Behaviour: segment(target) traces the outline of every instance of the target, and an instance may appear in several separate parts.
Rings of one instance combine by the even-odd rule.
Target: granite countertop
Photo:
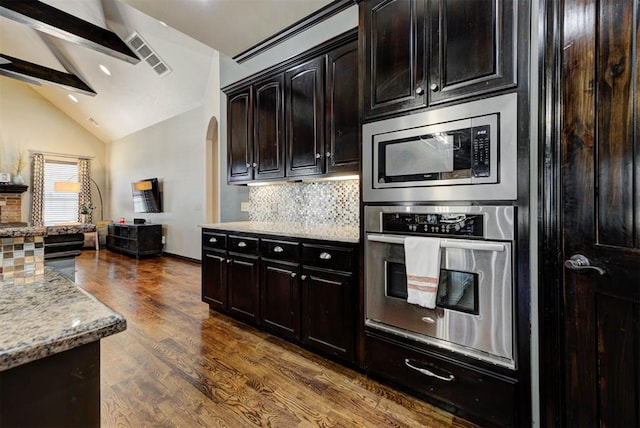
[[[74,224],[50,226],[16,226],[11,223],[0,223],[0,238],[5,237],[41,236],[46,236],[70,234],[94,232],[97,230],[96,225],[92,224]],[[3,226],[5,224],[8,226]]]
[[[291,222],[269,222],[241,221],[239,222],[233,222],[206,224],[200,225],[201,228],[210,229],[261,234],[276,235],[300,238],[314,239],[352,243],[359,243],[359,227],[345,226],[321,225]]]
[[[54,270],[46,267],[42,278],[30,284],[15,284],[10,281],[0,282],[0,359],[0,371],[5,370],[95,341],[122,331],[126,330],[126,320],[80,287]]]

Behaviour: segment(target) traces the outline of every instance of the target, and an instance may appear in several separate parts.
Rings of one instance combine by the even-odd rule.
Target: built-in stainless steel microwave
[[[514,93],[365,124],[363,128],[363,202],[380,202],[458,200],[515,200],[517,196],[517,95]]]

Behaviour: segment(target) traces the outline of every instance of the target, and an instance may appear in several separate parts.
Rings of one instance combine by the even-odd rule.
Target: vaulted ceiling
[[[16,69],[33,76],[40,72],[46,77],[39,82],[29,79],[29,84],[44,97],[102,141],[113,141],[199,106],[203,103],[215,51],[233,57],[332,2],[332,0],[47,0],[40,2],[29,0],[1,0],[0,5],[0,66],[0,79],[17,78],[26,81],[25,74],[15,73]],[[92,40],[92,34],[103,30],[122,41],[127,41],[136,33],[170,72],[163,73],[153,69],[154,59],[137,61],[136,54],[117,53],[110,45],[106,49],[105,35],[97,42]],[[32,5],[35,10],[52,7],[79,20],[74,24],[65,19],[53,23],[45,21],[55,15],[50,11],[41,17],[29,17],[27,12],[15,12],[19,5],[11,6],[12,2]],[[76,28],[86,26],[97,26],[90,32],[69,31],[69,26]],[[100,69],[101,65],[109,69],[109,76]],[[73,94],[79,102],[73,102],[68,95]],[[69,82],[70,77],[76,76],[77,81]],[[65,32],[59,31],[60,27],[67,27]]]

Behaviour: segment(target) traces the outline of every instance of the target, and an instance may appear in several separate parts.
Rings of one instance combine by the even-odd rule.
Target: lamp
[[[76,193],[80,193],[81,186],[79,182],[65,181],[61,182],[54,182],[54,191],[57,192]],[[100,189],[99,187],[93,178],[89,176],[89,180],[94,184],[98,192],[99,197],[100,201],[100,220],[102,221],[104,217],[103,214],[103,201]]]

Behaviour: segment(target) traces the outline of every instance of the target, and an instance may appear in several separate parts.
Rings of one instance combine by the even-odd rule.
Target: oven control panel
[[[382,231],[406,234],[427,235],[461,236],[482,238],[484,236],[483,231],[483,214],[433,213],[422,214],[414,213],[382,213]]]

